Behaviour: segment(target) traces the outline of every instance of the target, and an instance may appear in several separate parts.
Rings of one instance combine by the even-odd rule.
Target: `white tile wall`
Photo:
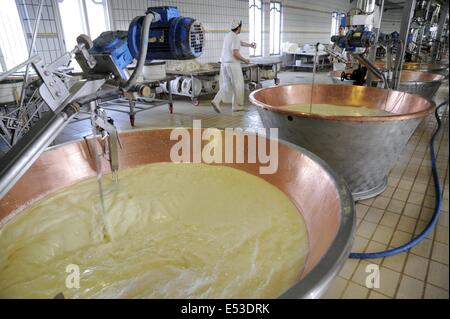
[[[287,41],[302,44],[313,44],[318,42],[326,44],[330,43],[331,30],[332,12],[345,13],[350,9],[350,1],[346,0],[329,0],[325,1],[309,0],[283,0],[283,11],[282,42]]]
[[[36,52],[42,57],[45,63],[49,63],[55,59],[63,53],[65,49],[62,45],[62,36],[57,24],[58,22],[56,18],[57,16],[55,4],[52,0],[45,0],[42,12],[41,20],[39,26],[35,47]],[[40,0],[16,0],[19,13],[23,21],[23,25],[26,35],[26,41],[30,46],[32,34],[38,10]]]
[[[131,20],[138,15],[143,15],[148,7],[170,5],[178,7],[182,15],[196,18],[202,22],[206,31],[206,41],[205,52],[199,60],[203,62],[217,62],[220,56],[223,37],[229,29],[229,25],[232,19],[241,19],[243,23],[243,31],[241,35],[242,40],[248,40],[248,0],[126,0],[108,0],[108,4],[112,29],[119,29],[126,30]],[[331,29],[331,12],[346,13],[350,7],[350,0],[328,0],[324,1],[312,0],[279,0],[282,4],[282,42],[287,41],[303,44],[320,42],[329,44]],[[61,40],[62,36],[58,30],[58,25],[56,18],[56,0],[46,0],[43,19],[36,47],[38,51],[43,55],[46,62],[52,60],[64,50]],[[16,0],[21,15],[24,19],[25,30],[30,33],[29,26],[33,24],[39,0]],[[401,10],[384,12],[382,30],[386,32],[398,31],[400,22]],[[263,22],[264,28],[263,38],[264,56],[269,56],[269,0],[263,0],[264,6]],[[243,49],[244,56],[248,54],[248,49]],[[24,9],[28,10],[28,19]]]
[[[384,12],[382,17],[381,30],[381,31],[386,33],[390,33],[394,31],[400,32],[400,27],[402,15],[402,10],[389,10],[385,12]]]
[[[147,8],[153,6],[162,6],[166,5],[177,6],[181,15],[195,18],[201,21],[206,31],[205,38],[205,52],[199,59],[200,62],[217,62],[219,59],[224,35],[228,32],[230,23],[234,19],[239,19],[243,21],[243,31],[241,35],[242,40],[248,40],[248,1],[244,0],[190,0],[186,1],[178,0],[130,0],[126,1],[118,0],[109,0],[109,6],[112,28],[126,30],[130,22],[135,16],[144,15]],[[246,48],[242,53],[249,54]]]

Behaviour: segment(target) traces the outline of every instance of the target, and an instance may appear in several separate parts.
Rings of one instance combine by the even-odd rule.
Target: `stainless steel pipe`
[[[64,110],[56,114],[49,112],[37,123],[32,128],[24,137],[7,152],[5,156],[1,158],[0,167],[0,199],[4,197],[16,182],[20,179],[36,160],[65,127],[79,110],[75,103],[65,107]]]

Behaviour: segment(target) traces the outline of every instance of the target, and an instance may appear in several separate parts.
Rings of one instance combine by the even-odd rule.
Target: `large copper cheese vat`
[[[442,83],[445,79],[444,75],[433,73],[427,72],[411,71],[405,70],[401,72],[400,82],[398,90],[404,92],[420,95],[432,100],[437,91]],[[353,81],[347,80],[342,81],[341,78],[342,71],[334,71],[329,74],[332,79],[333,83],[340,84],[353,84]]]
[[[344,177],[356,200],[373,197],[381,193],[387,187],[387,175],[396,162],[407,142],[414,132],[421,120],[433,110],[435,104],[421,96],[397,91],[368,87],[349,85],[327,84],[317,84],[312,88],[311,84],[295,84],[261,89],[252,93],[250,97],[251,102],[256,105],[259,113],[266,128],[278,128],[280,138],[284,139],[309,150],[324,160],[339,174]],[[385,110],[394,114],[388,116],[327,116],[284,110],[279,107],[292,104],[329,104],[347,106],[363,106]]]
[[[301,274],[302,279],[285,293],[281,298],[317,298],[324,292],[347,258],[352,244],[355,217],[353,200],[344,180],[333,172],[326,163],[310,152],[288,142],[278,141],[278,169],[275,174],[259,175],[259,167],[266,165],[259,162],[249,163],[223,164],[260,177],[277,187],[289,197],[302,213],[308,229],[309,245],[310,249],[305,268]],[[0,202],[0,224],[5,223],[24,207],[49,194],[88,178],[96,176],[95,160],[88,144],[84,140],[54,147],[43,153]],[[177,141],[170,141],[171,129],[155,129],[120,133],[122,148],[119,152],[120,169],[139,166],[147,163],[170,162],[170,149]],[[107,161],[102,164],[105,174],[109,173]],[[245,149],[245,159],[249,151]]]

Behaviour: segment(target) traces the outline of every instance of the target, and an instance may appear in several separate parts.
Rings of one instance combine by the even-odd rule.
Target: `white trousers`
[[[214,98],[214,102],[218,104],[222,102],[228,103],[232,102],[233,109],[243,107],[244,103],[244,80],[242,70],[240,63],[222,63],[220,72],[220,76],[219,85],[220,89]]]

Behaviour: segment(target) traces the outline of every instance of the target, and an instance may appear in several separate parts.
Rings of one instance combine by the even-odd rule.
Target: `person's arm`
[[[233,52],[233,57],[238,60],[246,64],[249,64],[250,62],[250,60],[243,57],[240,53],[238,49],[234,49]]]
[[[246,47],[250,47],[254,49],[256,48],[256,44],[255,42],[249,43],[242,41],[240,41],[241,46]]]

